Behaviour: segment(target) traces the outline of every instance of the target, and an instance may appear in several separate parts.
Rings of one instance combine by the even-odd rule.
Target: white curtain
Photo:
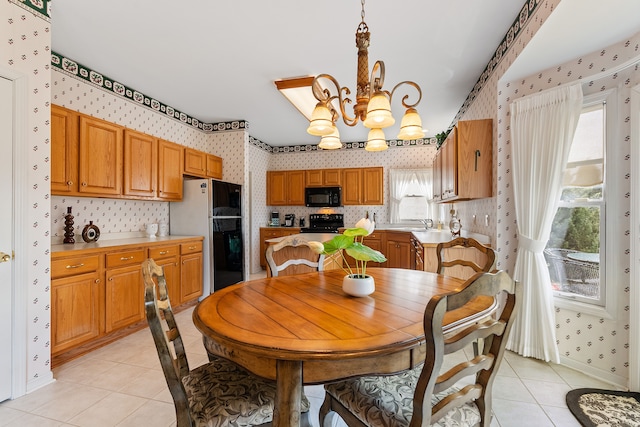
[[[549,274],[543,255],[543,251],[548,240],[562,189],[563,171],[566,165],[575,131],[582,108],[582,89],[580,83],[525,97],[511,103],[511,126],[514,196],[518,234],[518,249],[513,279],[522,282],[524,290],[523,300],[506,347],[524,356],[560,363],[555,334],[555,316]]]
[[[429,169],[422,170],[406,169],[392,169],[389,174],[390,190],[390,223],[395,223],[399,222],[399,207],[401,199],[409,194],[408,191],[412,182],[416,180],[422,191],[424,196],[429,200],[433,197],[432,192],[432,171]]]

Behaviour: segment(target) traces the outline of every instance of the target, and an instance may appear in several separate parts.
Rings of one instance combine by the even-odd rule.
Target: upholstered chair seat
[[[422,365],[413,369],[396,375],[388,376],[361,377],[337,383],[325,385],[325,391],[367,425],[377,425],[389,427],[405,427],[410,425],[413,409],[413,399],[416,385],[422,370]],[[472,426],[480,423],[481,417],[477,406],[473,403],[468,403],[463,406],[454,408],[432,426],[445,427]],[[436,406],[438,402],[450,394],[460,390],[454,386],[444,391],[431,396],[431,405]]]

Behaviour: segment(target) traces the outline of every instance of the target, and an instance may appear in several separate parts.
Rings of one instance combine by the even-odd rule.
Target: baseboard
[[[617,390],[621,390],[628,391],[628,378],[619,376],[607,371],[591,366],[591,365],[576,361],[560,355],[560,361],[562,365],[576,370],[603,382],[610,384]]]

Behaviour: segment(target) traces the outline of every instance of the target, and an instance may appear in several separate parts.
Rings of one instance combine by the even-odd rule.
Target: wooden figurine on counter
[[[63,243],[67,244],[68,243],[72,244],[75,243],[74,234],[74,220],[73,222],[74,217],[72,214],[72,207],[68,206],[67,209],[67,215],[63,218],[65,218],[64,237]]]

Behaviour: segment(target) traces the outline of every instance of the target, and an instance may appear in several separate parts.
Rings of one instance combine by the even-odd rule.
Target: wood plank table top
[[[230,359],[258,375],[278,381],[273,426],[299,426],[301,392],[303,384],[321,383],[359,375],[392,373],[413,368],[424,360],[424,345],[423,314],[428,301],[435,295],[459,291],[465,282],[459,279],[422,271],[401,269],[369,268],[366,272],[374,277],[376,289],[369,297],[350,297],[342,291],[343,270],[335,270],[254,280],[240,283],[218,291],[202,300],[193,311],[193,319],[196,326],[202,333],[207,351]],[[456,318],[445,318],[445,324],[454,323]],[[471,307],[474,312],[482,307]]]

